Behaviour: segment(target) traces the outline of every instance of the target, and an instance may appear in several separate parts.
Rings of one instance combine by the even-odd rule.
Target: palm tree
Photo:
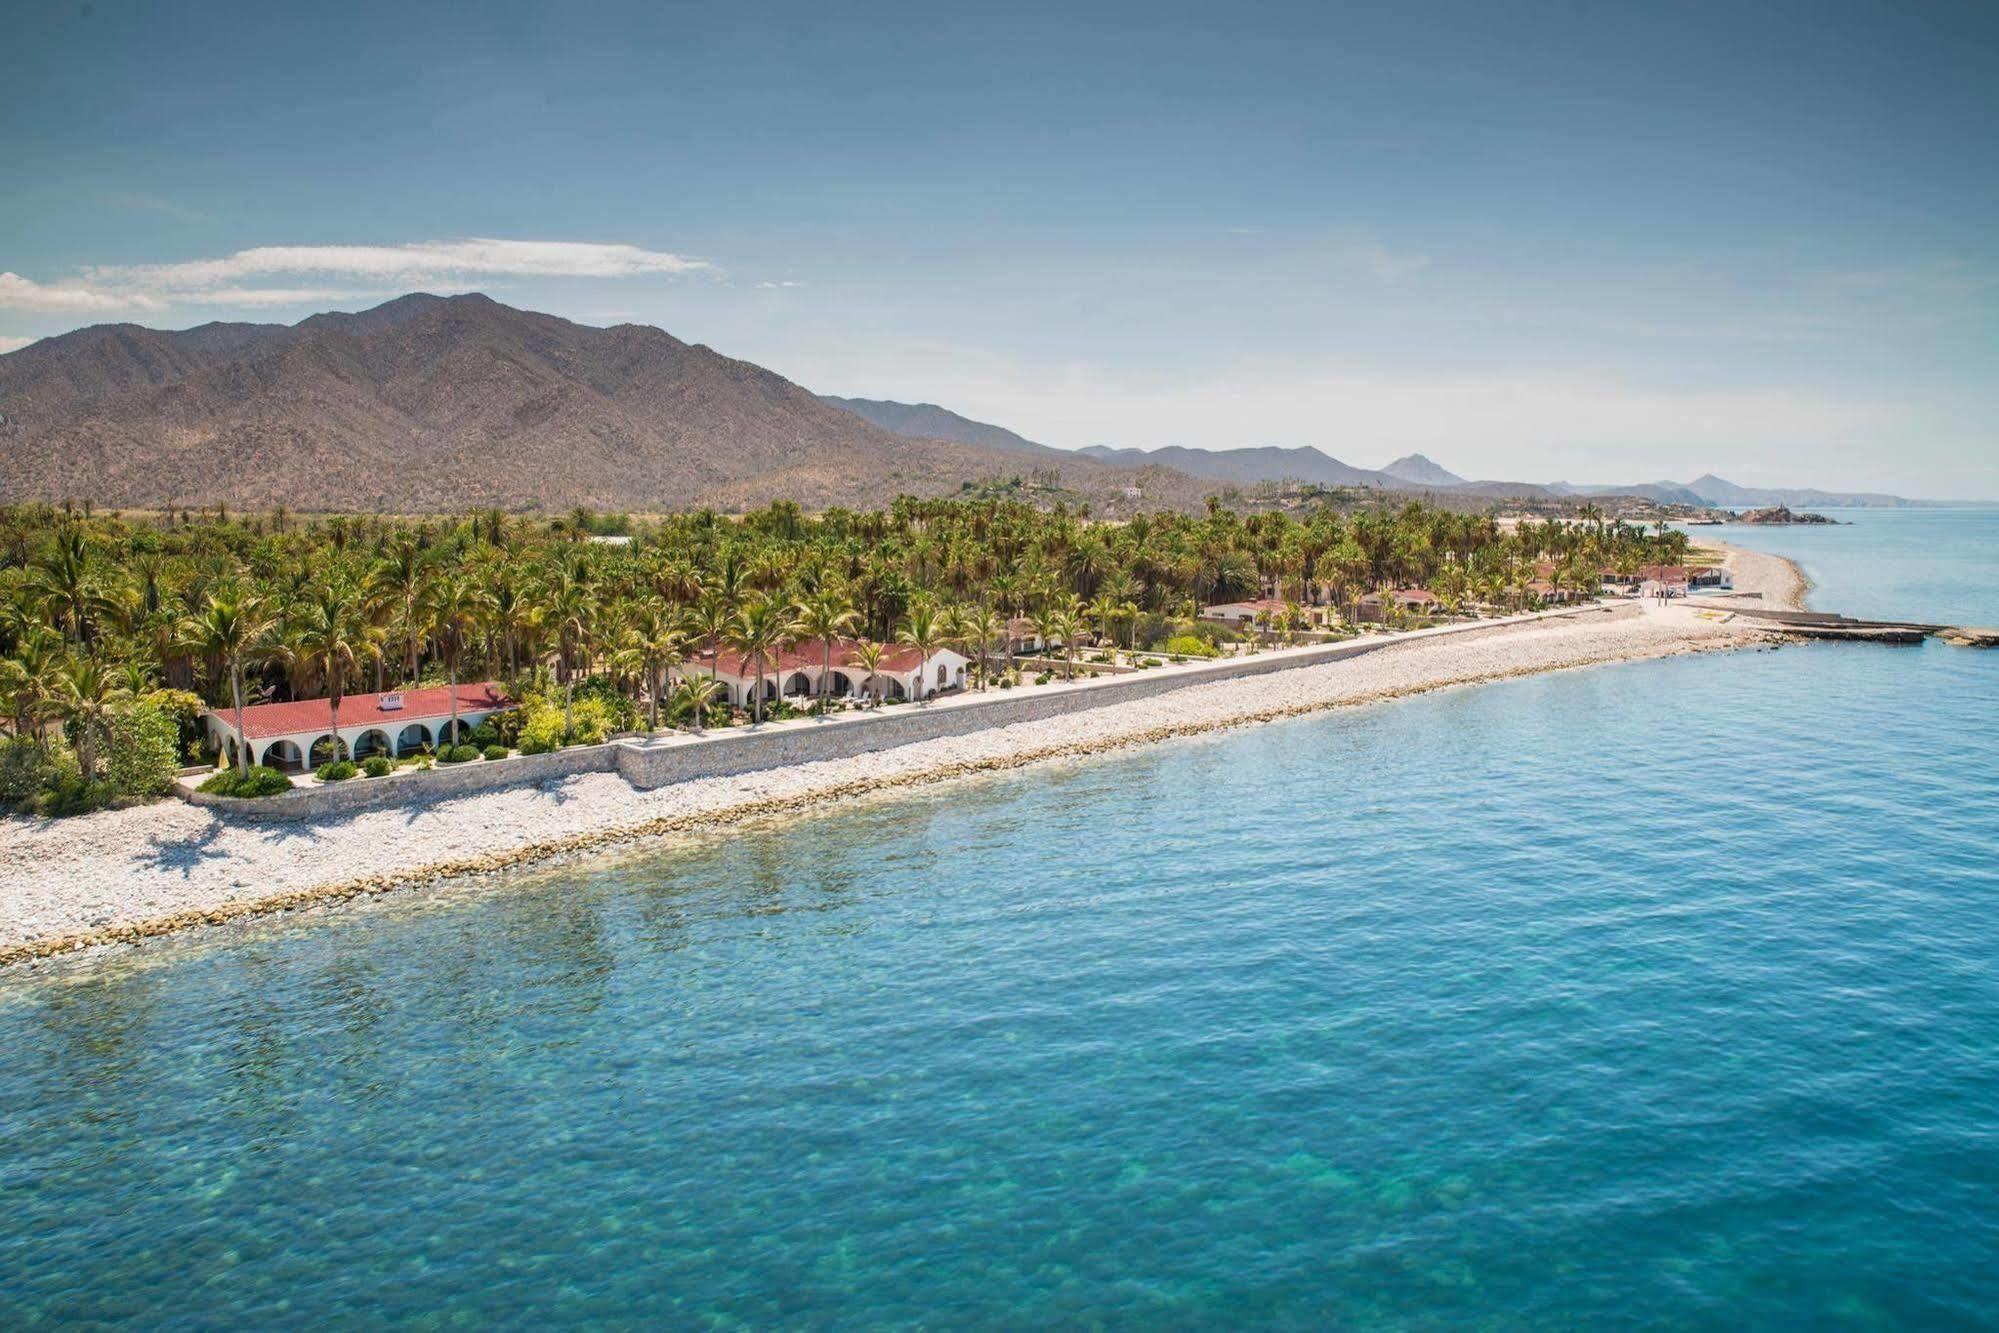
[[[38,745],[47,746],[46,724],[61,697],[61,678],[68,665],[67,649],[61,637],[40,626],[35,626],[21,639],[13,657],[0,661],[0,689],[4,689],[18,736],[23,726],[31,726]]]
[[[573,696],[576,673],[588,657],[595,629],[597,608],[593,584],[587,565],[578,560],[568,560],[557,566],[552,582],[546,590],[546,614],[555,634],[564,690],[564,736],[573,733]]]
[[[81,776],[86,784],[95,780],[96,742],[115,707],[129,699],[130,695],[106,663],[94,655],[72,658],[60,679],[62,709],[65,715],[76,727],[78,760]]]
[[[1109,592],[1101,592],[1088,606],[1088,613],[1096,624],[1099,647],[1111,643],[1111,658],[1115,662],[1115,645],[1110,633],[1110,623],[1121,613],[1118,599]]]
[[[696,731],[705,730],[706,711],[722,688],[714,678],[693,675],[682,677],[673,689],[673,706],[678,710],[694,717]]]
[[[649,706],[649,728],[656,732],[660,726],[659,707],[663,679],[684,661],[686,641],[675,619],[662,602],[648,601],[633,626],[640,661],[645,677]]]
[[[925,698],[927,693],[927,659],[944,643],[946,636],[942,620],[935,607],[928,603],[919,603],[912,607],[896,638],[900,642],[919,650],[920,662],[916,682],[916,696],[919,700]]]
[[[293,649],[319,675],[327,691],[334,760],[340,759],[344,747],[339,737],[338,711],[344,695],[347,673],[379,650],[374,629],[364,618],[361,602],[351,585],[339,579],[318,585],[304,609]]]
[[[720,646],[733,632],[737,623],[737,612],[729,602],[719,595],[707,597],[692,609],[688,617],[689,627],[692,633],[701,640],[709,657],[711,681],[715,677]]]
[[[407,680],[414,682],[417,676],[419,646],[423,628],[423,619],[420,608],[431,577],[430,561],[414,536],[404,534],[390,545],[379,562],[368,572],[363,584],[369,605],[384,628],[400,631],[406,646],[405,668]]]
[[[754,722],[759,726],[763,718],[764,686],[763,678],[774,655],[796,638],[798,630],[787,606],[773,597],[755,596],[746,603],[727,640],[751,670],[754,700]]]
[[[209,594],[206,607],[194,623],[195,648],[209,658],[225,661],[228,667],[240,769],[246,773],[250,766],[249,748],[245,732],[242,671],[244,657],[258,649],[273,623],[263,614],[257,602],[234,589],[226,588]]]
[[[489,602],[487,595],[464,572],[452,571],[436,579],[426,590],[421,608],[446,666],[450,708],[448,733],[456,744],[459,733],[457,684],[459,663],[465,639],[476,625]]]
[[[1075,665],[1075,643],[1081,631],[1081,620],[1074,606],[1055,609],[1051,617],[1051,626],[1063,642],[1065,666],[1065,679],[1073,682]]]
[[[984,691],[989,681],[992,645],[1004,633],[1005,625],[999,614],[990,607],[980,606],[965,613],[961,619],[959,628],[966,644],[976,649],[980,689]]]
[[[831,659],[835,641],[852,633],[859,620],[859,612],[843,594],[829,589],[825,589],[804,600],[796,609],[796,631],[801,639],[818,640],[823,648],[822,670],[818,691],[818,710],[822,715],[826,712],[831,673]]]
[[[874,707],[879,707],[881,700],[881,680],[880,673],[885,655],[884,645],[873,641],[863,641],[857,644],[851,655],[852,664],[866,673],[865,678]]]
[[[31,585],[45,607],[49,622],[76,644],[94,637],[95,619],[111,610],[111,600],[101,591],[93,574],[89,543],[82,525],[69,522],[57,534],[52,549],[31,575]]]

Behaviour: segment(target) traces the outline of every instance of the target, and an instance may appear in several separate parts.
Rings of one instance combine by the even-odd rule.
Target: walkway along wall
[[[1615,608],[1591,606],[1292,649],[1270,650],[1256,655],[1081,681],[1071,686],[1025,686],[872,711],[709,732],[623,740],[537,755],[438,767],[427,772],[299,788],[277,796],[252,800],[212,796],[182,787],[188,800],[234,819],[283,820],[337,815],[385,805],[411,805],[590,772],[618,772],[637,789],[648,790],[686,781],[859,755],[908,744],[1050,718],[1156,696],[1178,689],[1347,659],[1432,637],[1481,633],[1539,619],[1611,613]]]

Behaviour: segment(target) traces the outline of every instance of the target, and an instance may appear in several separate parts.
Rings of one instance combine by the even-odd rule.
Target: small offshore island
[[[11,864],[0,922],[0,962],[15,962],[521,865],[548,856],[811,807],[910,785],[1523,674],[1767,642],[1787,628],[1742,612],[1800,608],[1805,580],[1788,560],[1741,550],[1699,550],[1684,533],[1605,518],[1499,520],[1410,504],[1361,512],[1153,514],[1111,524],[1000,501],[905,501],[884,512],[807,515],[783,503],[742,516],[418,519],[174,513],[96,516],[29,506],[0,514],[10,605],[5,799],[21,812],[0,823],[0,851]]]

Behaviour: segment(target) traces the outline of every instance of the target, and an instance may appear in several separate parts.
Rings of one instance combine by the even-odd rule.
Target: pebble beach
[[[1365,656],[1222,683],[1193,684],[1158,697],[836,759],[639,791],[613,773],[595,773],[451,799],[280,824],[235,824],[175,799],[67,820],[0,819],[0,861],[8,867],[0,893],[0,965],[146,939],[241,918],[412,889],[446,891],[454,878],[498,872],[535,861],[776,814],[800,813],[914,784],[942,781],[1425,692],[1533,674],[1766,642],[1770,632],[1739,618],[1706,617],[1687,606],[1624,605],[1570,617],[1390,645]],[[1777,557],[1733,549],[1729,558],[1738,593],[1762,592],[1765,605],[1798,606],[1806,586],[1794,564]]]

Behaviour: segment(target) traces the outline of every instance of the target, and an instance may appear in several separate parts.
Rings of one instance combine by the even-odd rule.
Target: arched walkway
[[[305,767],[304,756],[296,744],[288,740],[278,740],[266,748],[259,762],[264,765],[289,773],[302,772]]]
[[[798,697],[810,695],[813,691],[812,685],[807,675],[801,671],[793,674],[786,682],[784,692],[788,696]]]
[[[882,681],[883,689],[883,697],[890,699],[903,700],[908,699],[908,693],[900,679],[893,677],[883,677]]]
[[[854,687],[850,678],[844,672],[834,671],[830,678],[830,692],[836,697],[848,695],[854,692]]]
[[[396,743],[396,756],[400,758],[409,756],[428,746],[431,741],[430,733],[422,724],[412,723],[401,730]]]
[[[437,733],[437,744],[441,748],[448,744],[452,745],[466,743],[472,728],[461,718],[454,723],[448,719],[439,725]]]
[[[309,758],[312,767],[336,761],[346,756],[346,745],[336,736],[330,733],[321,736],[313,742]]]
[[[391,745],[388,735],[380,729],[372,729],[365,732],[353,742],[351,757],[358,761],[376,755],[388,755],[391,749]]]

